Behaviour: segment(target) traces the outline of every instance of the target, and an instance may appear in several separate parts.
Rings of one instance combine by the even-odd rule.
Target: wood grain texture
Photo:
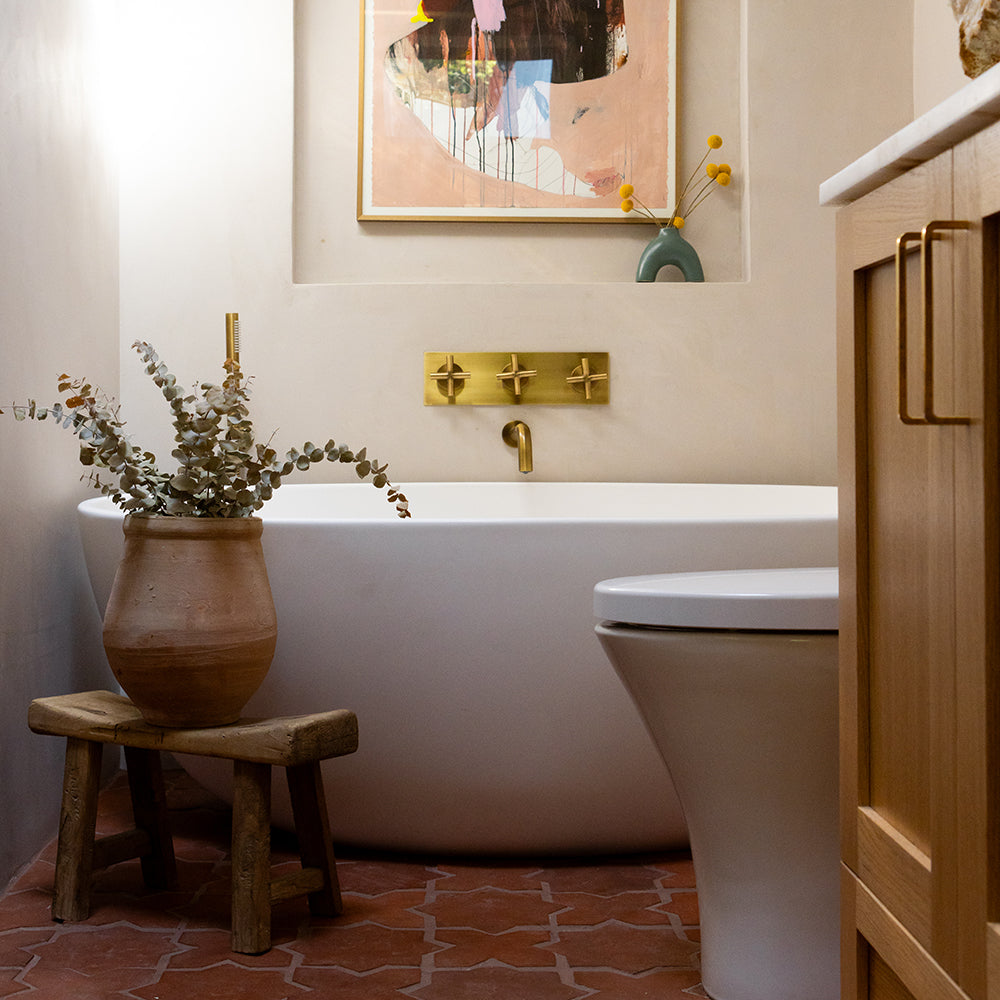
[[[969,1000],[969,995],[959,988],[950,976],[864,884],[859,882],[857,886],[854,915],[858,930],[916,1000]]]
[[[997,633],[1000,620],[1000,443],[1000,337],[1000,127],[993,126],[845,208],[838,219],[839,430],[841,437],[841,775],[843,860],[852,874],[843,887],[844,997],[997,1000],[1000,995],[1000,937],[988,929],[1000,925],[1000,682]],[[967,425],[913,426],[899,420],[894,244],[900,232],[918,232],[932,220],[967,220],[969,230],[947,232],[933,244],[933,353],[928,356],[921,333],[924,308],[917,251],[906,257],[908,343],[904,358],[912,385],[906,408],[921,412],[924,363],[933,376],[936,412],[969,417]]]
[[[92,691],[33,700],[28,711],[29,727],[37,733],[80,738],[98,742],[286,766],[354,753],[358,745],[358,722],[353,711],[342,709],[300,716],[265,719],[245,719],[226,726],[197,729],[162,728],[148,724],[127,697],[106,691]]]
[[[859,850],[858,876],[894,913],[905,914],[906,925],[917,940],[927,949],[932,945],[932,869],[931,858],[919,850],[903,836],[873,808],[863,807],[857,810]]]
[[[149,847],[138,852],[144,881],[148,887],[158,889],[174,889],[179,884],[167,809],[166,794],[159,751],[126,746],[124,750],[133,814],[137,831],[146,837]]]
[[[68,739],[66,752],[52,913],[53,919],[71,921],[84,919],[89,915],[91,878],[94,860],[94,845],[102,749],[100,745],[78,739]]]
[[[320,885],[313,888],[309,894],[310,911],[316,916],[335,916],[343,911],[343,907],[331,837],[322,776],[318,761],[286,768],[295,825],[299,836],[300,851],[303,867],[317,872],[321,878]]]
[[[238,953],[258,954],[269,950],[271,937],[270,858],[270,806],[271,772],[270,765],[235,760],[232,842],[232,949]]]

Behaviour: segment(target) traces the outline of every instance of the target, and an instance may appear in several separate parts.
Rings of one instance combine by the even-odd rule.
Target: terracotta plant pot
[[[115,578],[104,619],[104,644],[110,665],[122,688],[150,724],[173,727],[207,727],[233,723],[268,672],[276,644],[276,616],[260,541],[263,524],[259,518],[203,518],[136,515],[124,518],[125,550]]]

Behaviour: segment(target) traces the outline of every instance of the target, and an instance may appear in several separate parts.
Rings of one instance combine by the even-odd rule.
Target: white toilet
[[[836,1000],[839,996],[839,913],[837,639],[838,578],[836,567],[667,574],[606,580],[594,589],[597,637],[640,711],[673,779],[688,825],[699,900],[704,988],[715,1000]]]

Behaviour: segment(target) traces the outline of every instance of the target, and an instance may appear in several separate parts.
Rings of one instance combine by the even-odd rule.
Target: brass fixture
[[[445,363],[434,372],[429,375],[430,379],[437,381],[439,390],[447,397],[449,401],[454,401],[456,396],[464,387],[464,380],[471,378],[471,374],[455,364],[453,354],[448,354]]]
[[[898,370],[898,416],[904,424],[916,425],[969,424],[973,422],[970,417],[937,415],[934,408],[933,275],[932,242],[943,238],[942,230],[968,230],[972,224],[966,221],[935,220],[928,223],[921,232],[904,232],[897,238],[895,255]],[[907,244],[920,240],[920,266],[922,301],[923,363],[923,416],[911,415],[908,410],[907,318],[906,251]]]
[[[527,474],[533,470],[532,447],[530,429],[524,421],[516,420],[506,423],[502,430],[502,439],[509,446],[517,449],[518,455],[518,471]]]
[[[231,362],[235,371],[239,371],[240,334],[238,313],[226,313],[226,339],[227,361]]]
[[[538,375],[538,370],[520,366],[517,353],[511,353],[509,362],[502,371],[496,374],[496,379],[508,392],[512,392],[516,400],[520,401],[523,390],[531,378]]]
[[[583,391],[587,400],[592,399],[593,387],[594,382],[602,382],[608,379],[608,373],[590,372],[590,359],[582,356],[580,365],[573,369],[573,373],[565,380],[578,392]]]
[[[490,352],[457,353],[429,352],[424,354],[424,405],[475,405],[484,406],[529,405],[603,405],[609,403],[609,355],[605,352],[578,352],[524,352],[512,353]]]

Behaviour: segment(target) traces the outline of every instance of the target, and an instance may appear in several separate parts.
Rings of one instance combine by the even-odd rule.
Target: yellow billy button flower
[[[623,213],[634,213],[650,221],[657,223],[661,228],[668,227],[679,229],[685,226],[685,216],[680,214],[682,210],[688,215],[709,196],[717,185],[728,186],[731,182],[731,167],[727,164],[706,163],[712,150],[720,148],[723,144],[722,137],[712,134],[707,139],[707,149],[675,201],[672,212],[662,220],[635,195],[633,184],[624,183],[619,187],[620,207]]]

